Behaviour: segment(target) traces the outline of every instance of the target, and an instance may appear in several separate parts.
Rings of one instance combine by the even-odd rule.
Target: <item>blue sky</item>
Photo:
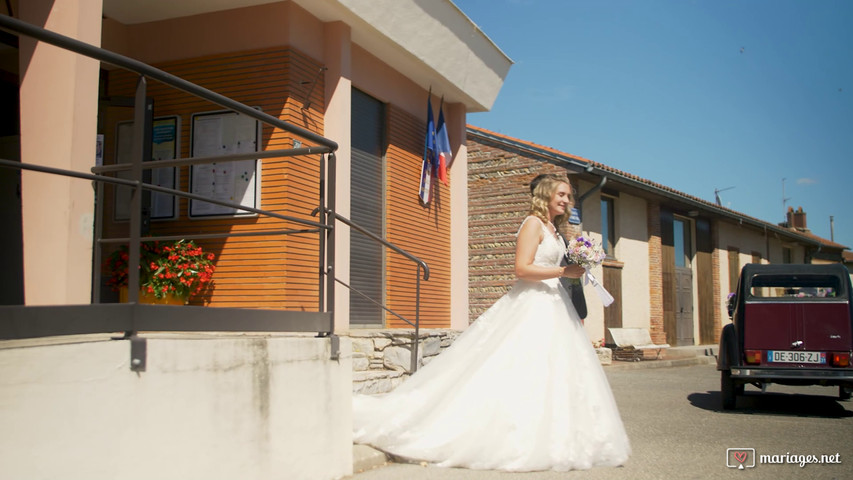
[[[783,188],[787,206],[803,207],[812,233],[830,240],[830,216],[834,217],[834,241],[853,248],[853,73],[853,0],[452,0],[515,62],[490,112],[469,114],[468,123],[599,162],[712,202],[717,188],[723,205],[773,224],[784,221]]]

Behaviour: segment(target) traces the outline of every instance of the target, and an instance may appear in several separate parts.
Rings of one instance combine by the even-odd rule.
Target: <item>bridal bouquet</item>
[[[594,241],[583,236],[579,236],[569,240],[566,252],[567,259],[573,263],[577,264],[587,269],[594,267],[601,263],[607,255],[601,246],[595,243]]]
[[[610,293],[601,285],[590,271],[590,269],[600,264],[606,258],[606,253],[600,244],[596,244],[593,240],[582,236],[578,236],[571,239],[568,243],[566,251],[566,256],[567,260],[580,266],[585,269],[585,273],[582,278],[584,284],[592,284],[599,296],[604,306],[606,307],[612,304],[614,299]]]

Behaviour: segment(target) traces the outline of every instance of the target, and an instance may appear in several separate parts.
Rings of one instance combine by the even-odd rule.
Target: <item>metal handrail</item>
[[[335,168],[334,153],[338,147],[337,143],[313,132],[287,122],[139,61],[27,23],[6,15],[0,15],[0,28],[31,37],[41,41],[140,74],[135,103],[136,113],[132,163],[94,167],[91,174],[0,159],[0,167],[18,168],[96,181],[99,187],[106,183],[132,187],[137,194],[132,197],[131,218],[131,234],[128,239],[118,238],[102,239],[99,234],[95,245],[129,240],[130,246],[129,276],[131,285],[138,286],[138,269],[140,237],[139,225],[141,206],[138,193],[147,190],[205,202],[315,227],[315,230],[287,230],[229,234],[224,236],[234,236],[264,234],[320,233],[320,278],[326,277],[327,309],[330,314],[330,324],[327,333],[333,337],[333,357],[336,357],[334,331],[334,285],[336,281],[364,296],[364,294],[334,278],[334,221],[340,221],[417,264],[415,323],[380,304],[383,308],[414,327],[412,354],[412,372],[417,369],[419,326],[421,269],[424,281],[429,279],[429,267],[424,261],[363,228],[335,212],[334,180]],[[142,146],[146,77],[183,91],[319,144],[319,147],[308,147],[211,157],[197,157],[143,162]],[[320,207],[311,212],[313,217],[322,210],[324,223],[314,222],[190,193],[141,182],[141,174],[143,170],[246,159],[253,159],[312,154],[320,154]],[[109,177],[103,174],[130,170],[136,180]],[[175,236],[145,237],[147,241],[176,238]],[[138,291],[129,291],[131,303],[138,298]],[[322,173],[327,169],[324,153],[329,155],[327,178]],[[101,209],[103,196],[99,194],[97,206]],[[205,234],[205,238],[216,238],[219,234]],[[321,310],[324,296],[322,286],[320,292]]]
[[[94,174],[130,170],[132,179],[121,179],[10,161],[0,161],[0,166],[37,171],[96,181],[98,190],[95,221],[100,222],[103,215],[103,184],[108,183],[132,187],[134,192],[131,197],[129,251],[129,302],[135,304],[138,299],[139,274],[138,270],[142,215],[141,192],[147,190],[205,202],[314,227],[314,231],[320,235],[318,260],[321,271],[333,268],[333,263],[326,263],[326,259],[333,261],[335,252],[327,252],[326,237],[333,237],[331,222],[325,215],[322,223],[270,212],[264,210],[141,182],[143,170],[165,166],[192,165],[235,159],[241,156],[252,159],[298,155],[320,154],[320,185],[319,204],[325,213],[328,196],[329,207],[334,208],[334,179],[325,179],[324,175],[334,175],[334,152],[338,147],[337,143],[308,130],[292,124],[141,62],[22,21],[6,15],[0,15],[0,27],[17,35],[25,35],[35,39],[139,74],[134,103],[134,131],[132,149],[132,163],[92,168]],[[216,157],[205,157],[146,162],[144,157],[145,127],[151,111],[146,95],[147,77],[254,119],[298,136],[319,146]],[[329,319],[328,326],[321,329],[320,334],[332,336],[333,358],[337,357],[333,305],[330,300],[326,305]],[[100,245],[114,240],[101,238],[101,224],[96,223],[95,259],[100,256]],[[320,312],[324,311],[323,273],[318,279],[321,283],[319,298]],[[309,232],[294,230],[278,232],[283,234]],[[326,173],[326,157],[328,153],[330,173]],[[328,280],[326,289],[334,288],[334,282]],[[145,237],[146,241],[158,239],[162,237]],[[97,288],[93,288],[97,302]]]
[[[339,343],[334,334],[334,316],[332,311],[322,312],[293,312],[287,317],[281,317],[277,311],[253,309],[224,308],[208,309],[201,307],[184,306],[172,313],[166,308],[132,303],[53,306],[0,306],[0,339],[34,338],[48,336],[106,333],[125,331],[125,338],[136,338],[136,331],[192,331],[257,332],[281,331],[296,332],[317,332],[322,335],[331,337],[333,360],[339,355]],[[131,180],[115,178],[50,167],[0,159],[0,168],[11,168],[60,175],[103,183],[130,186],[191,198],[200,196]],[[274,232],[265,231],[261,234],[280,234],[326,232],[331,230],[330,226],[307,220],[293,218],[256,209],[258,213],[319,227],[311,230],[286,230]],[[176,237],[171,236],[145,237],[145,242]],[[224,205],[239,209],[249,208],[241,205],[219,202]],[[107,243],[127,239],[107,239]],[[240,318],[240,322],[234,322],[233,318]],[[222,236],[238,236],[239,233]]]
[[[379,243],[397,253],[417,264],[416,288],[415,311],[415,321],[413,322],[382,304],[369,296],[348,284],[336,278],[333,280],[354,292],[388,312],[394,315],[413,327],[414,331],[412,342],[410,367],[413,374],[417,369],[417,358],[419,343],[420,286],[421,272],[423,268],[423,278],[425,281],[429,279],[429,268],[427,263],[374,233],[370,232],[363,227],[336,212],[327,211],[327,214],[331,216],[336,220],[340,221],[374,241]],[[319,209],[315,209],[312,213],[313,217],[318,213]]]
[[[278,158],[283,157],[327,153],[327,147],[302,147],[300,148],[271,150],[227,155],[183,158],[164,160],[153,160],[144,162],[142,165],[143,170],[176,167],[245,160],[251,160],[267,158]],[[94,167],[90,170],[94,173],[105,173],[127,171],[133,168],[133,163],[121,163]]]
[[[429,280],[429,267],[424,261],[400,248],[384,239],[372,233],[345,217],[335,212],[327,212],[333,215],[335,219],[340,221],[363,234],[411,260],[419,266],[419,275],[421,267],[424,271],[424,280]]]
[[[90,174],[69,170],[8,160],[0,159],[0,166],[60,175],[136,188],[140,188],[157,192],[215,204],[226,207],[238,209],[253,213],[327,230],[332,228],[325,224],[290,216],[275,213],[231,202],[219,200],[201,195],[168,188],[135,180],[109,177],[101,175]],[[103,239],[116,241],[120,239]],[[292,232],[295,233],[303,233],[304,231]],[[151,240],[156,239],[152,236]],[[236,236],[238,234],[229,234]]]

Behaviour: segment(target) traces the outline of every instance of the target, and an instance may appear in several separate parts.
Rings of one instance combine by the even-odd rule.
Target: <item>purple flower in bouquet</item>
[[[583,236],[579,236],[569,240],[566,252],[566,256],[570,261],[587,269],[591,268],[601,263],[604,259],[607,256],[602,247],[591,239]]]

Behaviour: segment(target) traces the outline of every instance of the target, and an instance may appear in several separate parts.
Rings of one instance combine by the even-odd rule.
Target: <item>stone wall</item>
[[[384,393],[392,390],[411,375],[411,347],[414,330],[354,330],[349,333],[352,342],[353,392],[369,394]],[[447,329],[421,329],[419,333],[418,356],[418,368],[427,364],[444,349],[450,346],[461,332]]]

